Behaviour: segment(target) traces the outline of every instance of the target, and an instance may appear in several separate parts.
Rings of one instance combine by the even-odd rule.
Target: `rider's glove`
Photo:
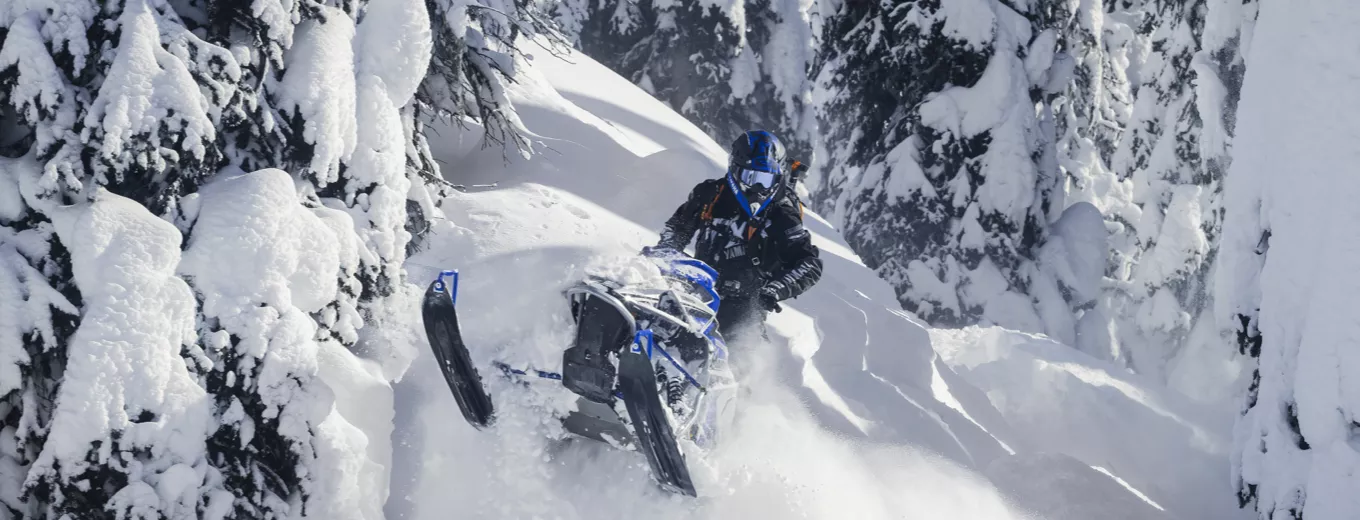
[[[767,283],[760,291],[759,298],[762,307],[767,311],[773,311],[778,312],[782,310],[778,303],[780,300],[781,292],[785,291],[785,286],[780,282],[775,281]]]

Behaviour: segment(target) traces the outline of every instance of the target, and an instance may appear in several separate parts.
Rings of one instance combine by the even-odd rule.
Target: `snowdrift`
[[[971,336],[935,336],[950,343],[943,357],[926,327],[899,308],[891,288],[862,263],[831,226],[810,211],[806,218],[827,265],[823,281],[770,319],[770,342],[731,346],[742,390],[737,419],[704,478],[709,497],[695,501],[668,496],[652,487],[642,458],[588,443],[545,443],[545,408],[570,406],[570,399],[511,399],[497,377],[489,382],[500,416],[492,434],[475,431],[464,422],[427,350],[396,389],[393,488],[385,513],[392,518],[446,518],[452,510],[475,518],[689,518],[1020,518],[1032,511],[1045,518],[1224,518],[1233,514],[1222,453],[1223,426],[1166,403],[1176,399],[1070,348],[1029,349],[1023,362],[1007,361],[1004,342]],[[655,242],[660,225],[698,181],[722,174],[724,149],[660,102],[583,55],[562,59],[540,55],[509,92],[523,120],[544,146],[530,161],[475,147],[480,136],[475,125],[450,125],[432,143],[455,184],[500,183],[495,189],[458,193],[438,202],[447,219],[436,221],[423,249],[406,263],[413,282],[427,281],[445,267],[462,270],[459,304],[463,333],[477,361],[501,360],[555,370],[572,331],[562,290],[588,270],[602,267]],[[1107,409],[1101,389],[1113,382],[1130,399]],[[1170,433],[1139,443],[1122,443],[1159,427]],[[1054,438],[1040,426],[1082,425]],[[1093,378],[1049,374],[1052,363]],[[1146,461],[1149,454],[1167,449],[1160,442],[1177,443],[1178,451]],[[1176,458],[1198,466],[1194,472],[1177,471]],[[1123,422],[1102,420],[1123,413],[1134,414]],[[1069,412],[1069,393],[1083,400]],[[1000,373],[995,386],[984,367]],[[1052,382],[1053,392],[1032,393]],[[1209,478],[1208,488],[1188,481]]]
[[[1225,466],[1232,422],[1231,408],[1204,404],[1159,387],[1153,378],[1127,373],[1112,362],[1098,361],[1079,351],[1045,337],[1001,329],[975,327],[958,330],[931,330],[934,348],[962,379],[985,392],[1012,432],[1015,446],[1022,455],[986,468],[987,475],[1021,502],[1063,518],[1225,518],[1243,515],[1232,506],[1232,493]],[[1053,498],[1033,494],[1046,486],[1057,486],[1049,491],[1073,500],[1054,509],[1043,508],[1041,502]],[[1082,496],[1107,496],[1111,502],[1093,510]],[[1129,491],[1127,497],[1112,492],[1116,483]],[[1017,474],[1018,468],[1028,468],[1030,475]]]

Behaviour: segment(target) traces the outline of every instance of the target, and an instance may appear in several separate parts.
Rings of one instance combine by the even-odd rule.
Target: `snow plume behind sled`
[[[531,367],[517,368],[500,361],[491,362],[505,377],[524,386],[550,381],[559,393],[564,387],[579,396],[574,406],[562,412],[542,410],[560,421],[566,432],[613,446],[643,452],[656,484],[668,492],[697,496],[688,462],[717,446],[719,424],[729,422],[736,385],[727,364],[727,349],[717,331],[716,313],[720,303],[715,289],[716,272],[703,263],[673,251],[638,262],[621,262],[588,271],[594,273],[565,291],[576,327],[575,339],[564,353],[561,373]],[[428,288],[422,311],[432,351],[464,418],[475,428],[484,429],[494,422],[493,404],[459,331],[455,306],[459,276],[456,271],[442,271]]]

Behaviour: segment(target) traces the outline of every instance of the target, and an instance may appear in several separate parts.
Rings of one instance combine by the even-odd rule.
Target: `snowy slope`
[[[1027,362],[996,364],[1011,376],[992,388],[971,368],[998,354],[998,342],[947,335],[949,357],[938,356],[929,330],[898,308],[892,289],[860,261],[826,222],[811,212],[807,217],[827,265],[823,281],[770,319],[771,342],[732,347],[743,390],[738,417],[705,478],[707,499],[687,500],[665,495],[650,486],[642,457],[583,442],[552,446],[542,438],[555,427],[542,411],[567,406],[569,400],[540,394],[506,393],[507,385],[492,377],[500,418],[494,432],[476,432],[464,423],[436,368],[422,356],[397,388],[392,493],[385,512],[392,518],[447,518],[452,510],[480,518],[787,517],[842,518],[1019,518],[1027,508],[1047,518],[1089,518],[1098,511],[1111,518],[1229,517],[1231,494],[1196,499],[1188,481],[1227,467],[1220,441],[1225,429],[1188,414],[1175,418],[1199,436],[1167,435],[1152,442],[1184,443],[1173,452],[1205,461],[1204,471],[1180,472],[1161,463],[1128,468],[1136,481],[1184,491],[1147,493],[1165,512],[1090,464],[1120,476],[1122,457],[1133,459],[1162,447],[1093,443],[1107,429],[1076,430],[1076,458],[1041,451],[1067,451],[1064,441],[1044,442],[1033,424],[1063,413],[1064,394],[1048,395],[1059,404],[1030,413],[1027,407],[1008,407],[1051,376],[1045,369],[1053,358],[1076,373],[1114,370],[1076,351],[1032,353]],[[459,305],[465,335],[478,361],[497,359],[555,370],[571,333],[561,290],[588,270],[619,265],[622,258],[657,240],[655,231],[696,181],[721,174],[725,153],[698,129],[645,93],[584,56],[571,55],[568,62],[541,55],[510,93],[525,123],[550,148],[529,161],[507,160],[497,149],[476,150],[477,129],[444,128],[434,147],[445,163],[462,166],[444,175],[455,183],[500,182],[499,188],[455,194],[439,203],[448,220],[437,221],[423,251],[407,261],[408,272],[417,283],[431,279],[437,269],[457,267],[463,274]],[[1141,386],[1149,382],[1111,377],[1062,379],[1063,391],[1092,393],[1079,414],[1102,415],[1100,389],[1117,378],[1126,392],[1154,397],[1126,402],[1114,411],[1151,411],[1172,398]],[[1077,425],[1090,418],[1075,415],[1061,418]],[[957,375],[946,361],[969,369]]]
[[[1003,489],[1027,490],[1036,485],[1015,474],[1016,468],[1032,464],[1031,472],[1048,474],[1048,481],[1062,481],[1065,473],[1074,477],[1061,492],[1072,498],[1089,492],[1098,471],[1114,477],[1146,500],[1125,500],[1127,508],[1116,508],[1124,518],[1227,518],[1244,516],[1235,509],[1226,465],[1232,416],[1230,406],[1204,404],[1162,387],[1150,376],[1129,373],[1113,362],[1096,360],[1077,350],[1044,337],[996,328],[973,328],[930,331],[936,350],[962,378],[985,392],[1014,433],[1018,448],[1045,455],[1028,454],[987,469],[988,475]],[[1080,509],[1091,505],[1078,502],[1061,505],[1075,518],[1109,517]],[[1069,456],[1085,464],[1086,468],[1064,459]]]

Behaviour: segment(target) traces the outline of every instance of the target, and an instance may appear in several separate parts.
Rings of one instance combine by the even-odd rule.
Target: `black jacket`
[[[802,225],[802,205],[787,188],[780,189],[769,207],[754,218],[754,226],[748,226],[752,220],[744,210],[725,177],[703,181],[692,190],[688,198],[665,224],[659,245],[683,251],[696,234],[695,257],[715,268],[720,273],[719,292],[724,299],[754,298],[765,285],[772,283],[779,300],[796,297],[816,283],[821,276],[822,266],[818,249],[812,244],[810,232]]]

